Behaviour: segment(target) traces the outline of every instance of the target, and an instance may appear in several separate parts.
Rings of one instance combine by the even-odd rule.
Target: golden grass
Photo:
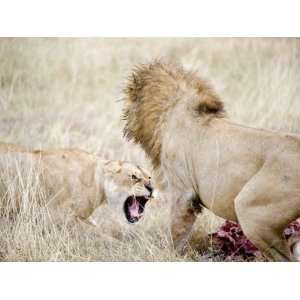
[[[161,58],[182,63],[184,67],[197,70],[200,75],[210,81],[224,100],[229,114],[234,120],[248,125],[300,133],[299,102],[300,86],[300,39],[109,39],[36,39],[0,39],[0,140],[20,144],[30,148],[40,148],[78,147],[107,158],[124,159],[149,167],[149,163],[143,153],[137,146],[127,143],[122,137],[122,122],[120,118],[122,106],[121,91],[127,75],[134,64]],[[98,224],[96,228],[62,219],[54,220],[46,207],[38,205],[39,200],[47,202],[47,195],[37,181],[34,172],[19,173],[15,180],[1,170],[1,178],[8,180],[1,206],[4,212],[0,222],[0,258],[5,261],[169,261],[203,260],[202,256],[196,251],[189,251],[185,257],[178,256],[173,249],[168,228],[168,205],[163,201],[149,204],[146,214],[139,224],[132,226],[126,224],[107,207],[101,207],[96,214]],[[220,220],[208,212],[198,221],[192,242],[195,247],[202,247],[202,236],[216,228]],[[24,201],[31,204],[24,207],[20,214],[11,216],[9,211],[17,194]]]

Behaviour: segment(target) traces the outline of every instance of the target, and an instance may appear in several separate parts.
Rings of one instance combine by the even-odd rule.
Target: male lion
[[[149,173],[145,170],[128,162],[105,160],[97,156],[78,149],[37,150],[33,151],[29,151],[19,146],[0,142],[0,167],[1,199],[1,209],[5,209],[5,200],[8,186],[21,174],[20,169],[25,168],[28,174],[32,168],[35,174],[39,177],[39,181],[42,186],[49,194],[49,202],[46,203],[49,207],[60,208],[64,207],[71,210],[73,216],[87,223],[95,225],[95,221],[89,218],[97,207],[104,203],[112,204],[115,208],[119,208],[123,211],[126,218],[129,223],[135,223],[140,219],[144,211],[145,205],[152,195],[153,189]],[[18,211],[22,204],[20,201],[21,197],[19,195],[14,208]],[[21,182],[25,182],[22,178]]]
[[[289,223],[300,216],[300,136],[251,128],[234,123],[227,119],[222,102],[211,87],[193,73],[176,66],[159,62],[137,67],[133,72],[125,89],[126,101],[124,115],[126,122],[124,130],[125,136],[141,146],[150,157],[155,168],[167,184],[172,204],[172,219],[171,230],[176,247],[182,250],[188,239],[198,211],[204,206],[220,217],[239,222],[245,234],[263,253],[268,259],[279,261],[291,259],[287,245],[283,238],[282,233]]]

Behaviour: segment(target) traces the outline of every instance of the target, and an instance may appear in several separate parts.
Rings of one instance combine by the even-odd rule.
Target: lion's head
[[[105,190],[107,202],[117,210],[122,210],[128,222],[133,223],[137,222],[143,214],[147,201],[152,197],[153,191],[150,174],[144,169],[129,162],[115,161],[109,161],[105,164],[104,171],[106,176],[105,183]]]
[[[160,166],[161,139],[162,141],[163,127],[167,120],[168,112],[178,104],[187,106],[192,115],[196,118],[213,117],[222,117],[224,113],[223,103],[219,98],[211,87],[194,73],[185,70],[179,66],[157,62],[151,64],[141,65],[135,68],[129,78],[128,83],[124,91],[125,95],[125,99],[124,120],[126,120],[126,124],[124,128],[124,134],[128,139],[140,144],[152,160],[154,168]]]

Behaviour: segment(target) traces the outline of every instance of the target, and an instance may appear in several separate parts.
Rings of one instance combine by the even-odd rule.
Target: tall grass
[[[0,39],[0,140],[23,145],[28,148],[78,147],[107,158],[128,160],[150,168],[149,162],[142,151],[137,146],[127,143],[122,136],[123,123],[120,118],[122,107],[122,88],[132,66],[138,63],[148,62],[155,58],[160,58],[181,63],[184,67],[195,70],[213,84],[224,101],[230,116],[233,120],[247,125],[300,133],[300,104],[300,39],[102,39],[65,39],[16,38],[12,39]],[[102,207],[94,214],[99,226],[95,228],[63,218],[55,219],[45,204],[50,200],[34,168],[26,168],[25,175],[18,166],[18,162],[14,162],[17,167],[1,169],[1,202],[2,216],[0,220],[0,259],[6,261],[145,261],[202,260],[201,252],[190,250],[185,257],[176,255],[170,238],[168,205],[163,199],[149,204],[144,217],[138,225],[130,226],[107,207]],[[221,220],[206,211],[204,216],[198,220],[192,242],[196,249],[203,247],[203,235],[215,229]],[[16,209],[16,201],[23,205],[17,214],[11,212]],[[8,170],[20,170],[15,173]]]

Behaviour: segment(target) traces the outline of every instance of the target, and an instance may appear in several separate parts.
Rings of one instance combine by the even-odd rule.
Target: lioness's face
[[[113,203],[118,206],[122,205],[122,209],[128,222],[133,223],[137,222],[142,217],[147,201],[152,197],[153,189],[150,174],[146,170],[127,162],[111,162],[112,172],[108,173],[108,181],[106,187],[107,199],[109,203]]]

